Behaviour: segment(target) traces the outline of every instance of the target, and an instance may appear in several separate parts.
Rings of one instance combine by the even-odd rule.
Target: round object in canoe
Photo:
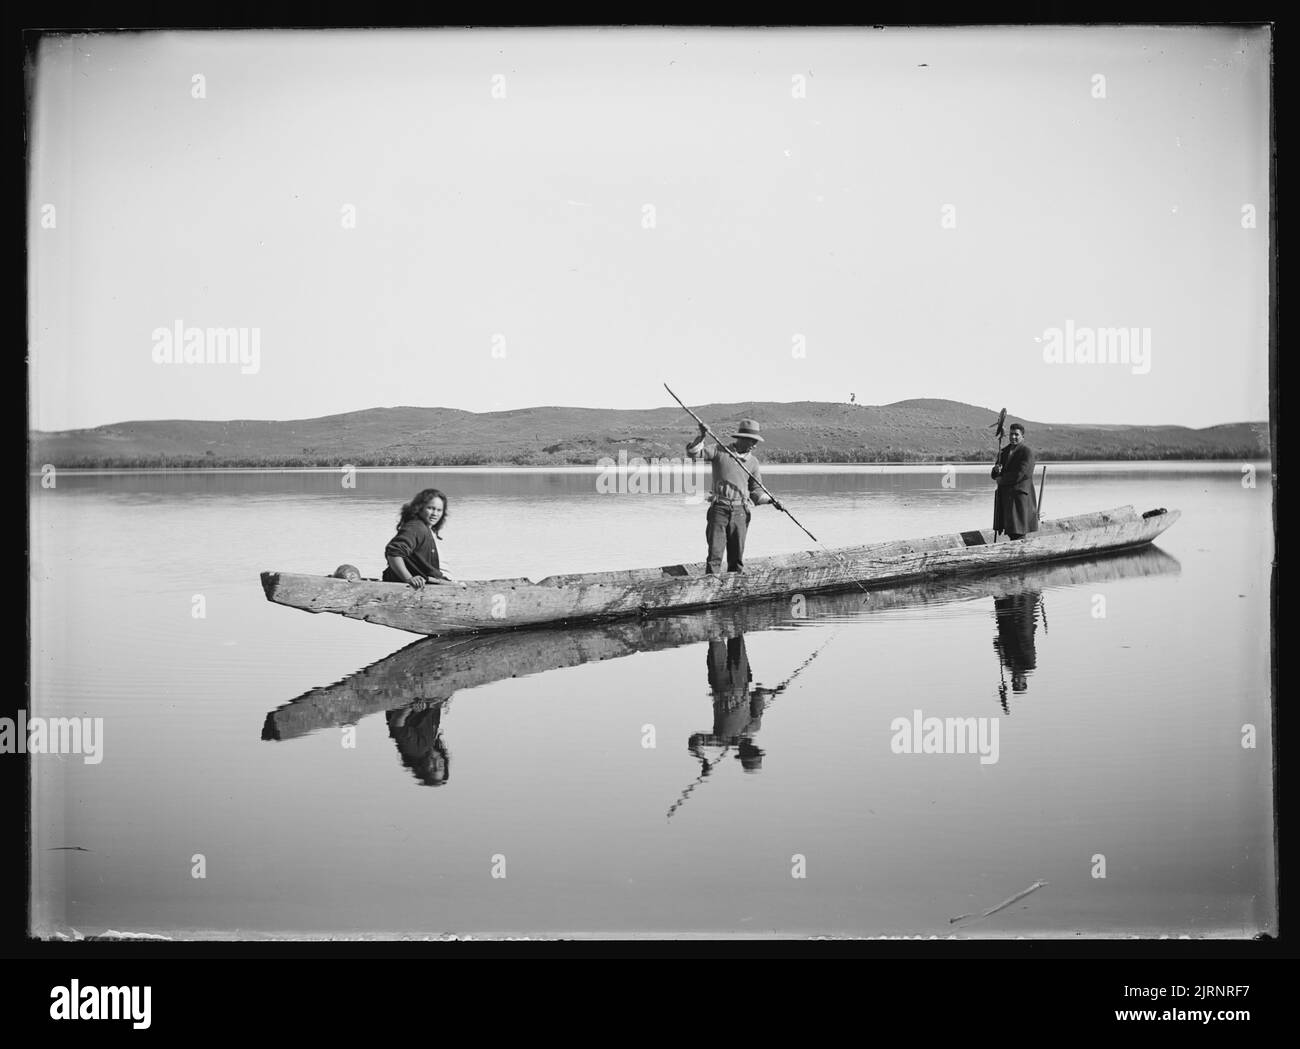
[[[353,582],[360,580],[361,576],[359,569],[352,565],[348,564],[342,564],[333,572],[333,577]]]

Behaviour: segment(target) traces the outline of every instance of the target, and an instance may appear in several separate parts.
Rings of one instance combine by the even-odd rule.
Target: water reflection
[[[761,769],[764,752],[751,740],[761,727],[762,714],[769,700],[784,689],[750,688],[753,679],[743,633],[733,637],[708,642],[707,659],[708,683],[713,703],[713,727],[711,732],[697,732],[688,739],[688,749],[709,768],[709,763],[705,753],[706,748],[722,748],[723,756],[734,747],[738,749],[737,756],[746,772],[756,772]]]
[[[756,772],[761,769],[764,752],[753,742],[753,736],[761,727],[761,717],[769,702],[781,689],[749,688],[753,675],[749,664],[744,634],[708,642],[707,661],[708,684],[713,703],[713,727],[711,732],[696,732],[688,738],[688,750],[701,764],[700,774],[683,791],[667,813],[669,819],[735,748],[737,758],[746,772]]]
[[[1037,663],[1036,634],[1040,616],[1046,631],[1044,592],[1052,588],[1178,573],[1179,561],[1156,547],[1138,551],[1030,567],[997,575],[925,582],[873,591],[813,594],[641,620],[631,620],[564,629],[541,629],[420,640],[332,685],[315,689],[267,714],[262,731],[263,740],[289,740],[326,728],[354,725],[368,715],[384,712],[401,763],[423,784],[437,787],[450,781],[450,754],[444,735],[443,718],[453,694],[498,681],[690,644],[704,644],[708,692],[714,709],[711,730],[692,733],[687,749],[702,766],[696,781],[685,790],[669,814],[731,754],[745,772],[760,772],[766,754],[756,741],[765,712],[834,637],[827,638],[776,688],[755,686],[745,634],[774,629],[795,629],[809,621],[842,621],[907,607],[993,599],[997,627],[993,641],[1002,681],[999,693],[1004,712],[1010,713],[1008,696],[1024,694]]]
[[[996,629],[993,646],[998,655],[1002,677],[998,692],[1004,713],[1009,714],[1007,675],[1011,678],[1011,691],[1018,695],[1027,691],[1029,674],[1037,668],[1035,637],[1042,600],[1042,591],[1038,589],[1026,589],[1018,592],[994,598]]]
[[[441,733],[441,719],[448,700],[418,700],[408,706],[386,712],[389,732],[396,745],[402,762],[422,784],[429,786],[443,786],[450,776],[450,754]]]
[[[834,633],[788,677],[774,688],[759,686],[749,687],[753,680],[743,632],[735,636],[709,641],[707,655],[708,684],[713,703],[713,727],[711,732],[696,732],[688,738],[688,750],[701,764],[700,774],[684,790],[667,812],[669,819],[681,807],[693,791],[715,771],[732,750],[736,751],[735,758],[746,773],[760,772],[765,753],[753,739],[761,728],[762,715],[776,697],[785,691],[801,673],[834,638]]]

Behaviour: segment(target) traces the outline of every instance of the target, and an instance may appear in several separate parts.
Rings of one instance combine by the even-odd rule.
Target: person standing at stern
[[[711,500],[706,520],[706,534],[708,546],[706,573],[712,575],[721,574],[723,553],[727,554],[727,572],[743,572],[743,554],[751,512],[749,504],[761,505],[769,502],[778,510],[782,509],[780,502],[768,495],[761,487],[761,467],[752,450],[762,439],[757,421],[745,418],[731,436],[733,442],[729,447],[734,456],[718,444],[705,447],[707,432],[702,424],[696,438],[686,445],[686,454],[693,459],[711,462],[712,471]]]
[[[1027,534],[1038,530],[1038,512],[1033,483],[1036,462],[1032,450],[1024,442],[1025,427],[1019,423],[1013,423],[1009,430],[1009,445],[1001,450],[991,473],[992,478],[997,481],[993,527],[995,539],[999,533],[1006,532],[1010,540],[1020,540]]]

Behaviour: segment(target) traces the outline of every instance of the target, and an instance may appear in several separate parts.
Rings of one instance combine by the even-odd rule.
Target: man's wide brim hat
[[[737,430],[730,435],[733,438],[744,438],[763,443],[764,439],[759,433],[759,425],[757,421],[750,419],[743,419],[739,424]]]

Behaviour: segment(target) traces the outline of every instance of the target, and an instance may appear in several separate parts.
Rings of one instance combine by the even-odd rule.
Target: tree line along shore
[[[472,453],[411,455],[231,456],[202,455],[80,456],[59,459],[51,464],[63,469],[249,469],[357,467],[437,467],[602,466],[601,459],[618,460],[621,450],[628,460],[681,459],[678,453],[666,450],[615,449],[598,457],[530,451],[495,457]],[[761,461],[771,464],[845,465],[858,464],[952,464],[992,462],[993,448],[981,455],[968,450],[946,454],[896,448],[872,449],[765,450]],[[1038,462],[1252,460],[1267,456],[1267,452],[1254,445],[1206,450],[1162,447],[1135,447],[1126,452],[1109,450],[1035,448]],[[31,468],[36,471],[51,460],[32,460]]]

